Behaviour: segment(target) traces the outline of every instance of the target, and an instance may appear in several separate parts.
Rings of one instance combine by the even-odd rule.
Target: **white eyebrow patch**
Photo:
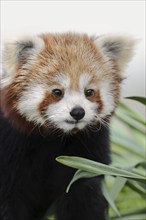
[[[91,75],[88,73],[82,73],[79,80],[79,90],[84,90],[85,87],[89,84],[91,79]]]
[[[69,88],[70,82],[70,80],[68,76],[66,76],[68,75],[64,73],[61,73],[57,74],[54,78],[54,79],[56,82],[57,83],[58,83],[66,89],[67,88]]]

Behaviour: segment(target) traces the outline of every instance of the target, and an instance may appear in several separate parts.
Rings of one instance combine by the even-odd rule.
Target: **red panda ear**
[[[133,55],[133,52],[136,41],[132,37],[119,35],[102,35],[104,36],[100,36],[94,40],[95,43],[100,52],[110,60],[114,60],[118,66],[120,70],[123,70],[126,66],[126,65],[131,59]]]
[[[20,39],[12,41],[6,42],[4,45],[4,47],[2,55],[2,64],[3,68],[2,81],[2,87],[4,87],[10,84],[13,80],[16,75],[18,70],[23,64],[31,62],[34,60],[37,54],[44,46],[44,42],[40,37],[36,36],[30,36],[28,37],[24,37]]]

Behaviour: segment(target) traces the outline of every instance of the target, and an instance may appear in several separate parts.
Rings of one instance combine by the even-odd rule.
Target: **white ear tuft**
[[[116,61],[117,64],[120,70],[123,70],[126,65],[131,59],[133,55],[134,45],[135,47],[136,40],[131,37],[127,36],[117,35],[102,35],[104,36],[100,36],[94,40],[95,43],[97,47],[102,53],[104,55],[110,60]]]
[[[42,49],[44,48],[44,42],[40,37],[36,36],[26,36],[28,37],[24,37],[17,40],[11,41],[4,43],[4,47],[2,55],[2,64],[3,68],[2,79],[2,87],[4,87],[10,84],[16,75],[18,68],[22,65],[26,63],[30,60],[34,59],[35,55]]]

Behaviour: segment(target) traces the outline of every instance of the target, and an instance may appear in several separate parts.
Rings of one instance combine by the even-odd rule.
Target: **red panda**
[[[80,156],[106,164],[110,164],[110,151],[109,128],[110,119],[114,112],[120,98],[121,83],[123,79],[123,70],[132,57],[135,42],[131,37],[116,35],[103,35],[96,38],[91,38],[85,34],[66,33],[64,34],[43,34],[36,36],[25,37],[12,42],[5,43],[3,54],[3,68],[1,85],[0,148],[0,220],[39,220],[43,218],[50,205],[55,202],[55,214],[57,220],[97,220],[95,219],[105,220],[107,209],[107,203],[103,197],[101,188],[102,176],[88,179],[82,179],[73,184],[68,194],[64,192],[76,170],[58,164],[55,160],[56,157],[62,155]]]

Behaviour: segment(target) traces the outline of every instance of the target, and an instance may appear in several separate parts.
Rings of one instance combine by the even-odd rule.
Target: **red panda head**
[[[103,124],[105,120],[112,115],[119,100],[120,92],[120,84],[123,78],[122,71],[132,56],[134,40],[126,36],[114,36],[104,35],[92,40],[86,35],[82,35],[67,33],[65,34],[43,34],[39,36],[23,38],[13,42],[9,42],[5,44],[3,55],[3,72],[1,98],[1,107],[6,117],[8,117],[14,125],[26,132],[36,127],[42,127],[49,131],[53,129],[60,129],[67,133],[76,130],[80,130],[86,127],[93,126],[99,122]]]

